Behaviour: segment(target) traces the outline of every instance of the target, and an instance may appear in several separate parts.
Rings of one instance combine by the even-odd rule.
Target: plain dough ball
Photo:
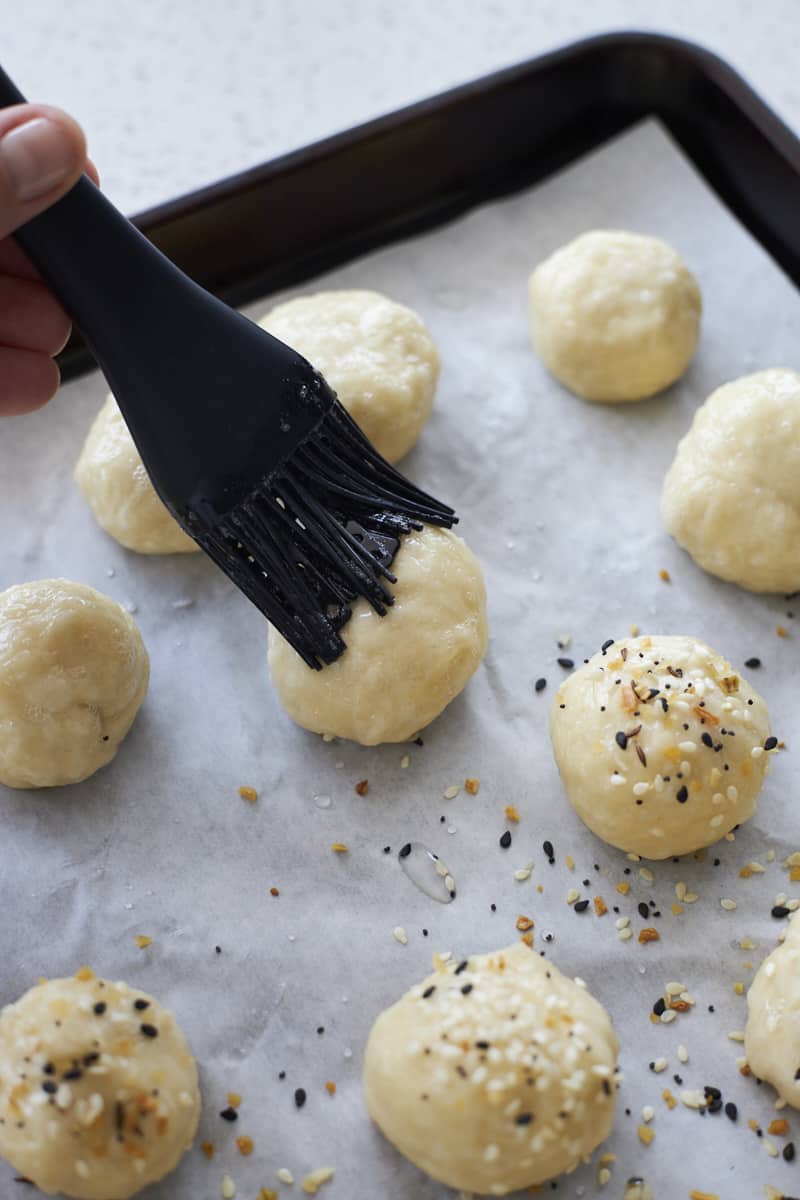
[[[748,992],[748,1018],[745,1031],[745,1051],[748,1064],[755,1077],[772,1085],[781,1099],[800,1109],[800,914],[794,915],[786,931],[784,942],[763,961]]]
[[[173,1015],[147,994],[126,984],[100,980],[86,967],[74,977],[55,979],[35,986],[0,1014],[0,1152],[14,1168],[47,1194],[60,1193],[83,1200],[124,1200],[173,1170],[193,1141],[201,1109],[196,1064]]]
[[[610,1134],[616,1093],[615,1074],[618,1045],[608,1014],[596,999],[521,942],[504,951],[473,957],[462,964],[434,959],[435,972],[377,1018],[366,1047],[363,1083],[367,1110],[384,1135],[415,1165],[452,1188],[494,1197],[531,1186],[571,1169]]]
[[[434,343],[420,317],[412,310],[376,292],[365,290],[324,291],[280,304],[261,320],[261,326],[304,356],[321,372],[344,406],[382,456],[395,463],[413,448],[431,412],[439,371],[439,357]]]
[[[738,379],[717,389],[696,412],[691,428],[680,443],[674,461],[665,478],[661,502],[662,517],[667,530],[701,567],[714,575],[756,592],[791,592],[800,589],[800,374],[790,370],[771,369]]]
[[[450,531],[427,526],[404,537],[392,569],[399,581],[391,587],[396,601],[382,618],[361,598],[353,605],[353,614],[342,632],[348,647],[338,660],[318,671],[311,670],[273,627],[269,632],[269,666],[282,706],[297,723],[314,732],[342,737],[367,745],[408,740],[435,719],[463,689],[483,658],[487,643],[486,594],[480,565],[464,542]]]
[[[199,550],[198,546],[182,529],[166,508],[155,491],[114,397],[109,395],[92,425],[75,468],[74,478],[98,523],[115,540],[128,549],[146,554],[188,553]]]
[[[637,401],[663,390],[682,376],[694,355],[700,330],[701,296],[698,284],[676,251],[659,238],[617,231],[594,231],[582,235],[555,252],[535,269],[529,280],[529,302],[532,340],[536,351],[550,372],[566,387],[588,400],[609,403]]]
[[[147,693],[150,661],[134,620],[119,604],[88,586],[56,578],[18,585],[0,593],[0,783],[19,789],[66,785],[84,780],[113,759]]]
[[[766,702],[725,659],[698,640],[682,636],[654,636],[624,639],[609,644],[576,671],[559,688],[551,711],[550,729],[554,754],[568,797],[580,817],[596,835],[617,848],[651,859],[682,855],[714,843],[753,815],[771,754],[764,748],[771,731]]]

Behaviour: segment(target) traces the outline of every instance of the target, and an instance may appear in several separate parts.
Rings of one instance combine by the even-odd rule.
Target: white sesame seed
[[[76,1160],[74,1164],[76,1174],[82,1179],[88,1179],[90,1175],[90,1169],[87,1163],[82,1160]]]
[[[772,1158],[777,1158],[780,1152],[778,1147],[775,1143],[768,1139],[764,1139],[764,1149]]]
[[[648,883],[653,883],[655,879],[653,872],[645,867],[640,867],[638,874],[642,880]]]
[[[514,873],[514,878],[519,881],[525,881],[530,877],[533,867],[533,862],[529,861],[524,867],[517,869]]]
[[[766,870],[764,866],[756,861],[752,861],[747,864],[749,870],[754,874],[764,874]]]
[[[488,1163],[494,1162],[499,1156],[499,1149],[497,1145],[491,1142],[485,1149],[483,1155],[484,1161]]]
[[[720,905],[723,909],[727,911],[731,911],[736,910],[737,906],[736,902],[732,899],[728,898],[724,898],[720,900]]]
[[[577,889],[571,888],[568,892],[566,898],[566,904],[573,904],[579,899],[580,893]]]
[[[625,784],[625,779],[622,775],[615,771],[610,777],[610,781],[611,785],[616,786],[621,786]]]
[[[660,1015],[660,1022],[666,1024],[671,1023],[677,1018],[677,1012],[673,1009],[667,1009]]]
[[[461,789],[458,785],[452,785],[447,787],[443,793],[443,798],[449,800],[455,798],[459,793]]]
[[[410,764],[410,758],[408,754],[405,754],[401,759],[400,765],[402,769],[407,769]]]
[[[679,1044],[677,1051],[677,1055],[680,1062],[684,1064],[688,1063],[689,1057],[688,1050],[683,1044]]]
[[[332,1179],[335,1172],[333,1167],[321,1167],[315,1169],[302,1179],[302,1190],[307,1194],[312,1195],[316,1195],[322,1185]]]
[[[574,983],[579,987],[587,991],[587,985],[585,981],[581,977],[575,976],[574,979]]]
[[[294,1183],[294,1178],[290,1170],[285,1167],[281,1167],[276,1173],[278,1180],[283,1183],[290,1185]]]
[[[695,742],[690,740],[679,742],[679,750],[684,754],[690,754],[696,752],[697,746]]]
[[[656,792],[659,793],[663,792],[665,785],[663,778],[661,774],[657,774],[653,781],[653,785]]]
[[[224,1200],[233,1200],[236,1194],[236,1190],[235,1183],[229,1175],[225,1174],[222,1179],[221,1188],[221,1194]]]
[[[408,934],[402,926],[396,926],[393,931],[393,936],[398,943],[405,945],[408,943]]]
[[[699,899],[699,894],[695,893],[686,892],[683,897],[683,902],[687,904],[691,904],[695,902]]]
[[[652,1065],[652,1070],[656,1073],[662,1073],[668,1067],[668,1060],[664,1057],[660,1057],[654,1061]]]
[[[626,855],[627,860],[633,862],[640,862],[642,857],[632,852],[628,852]]]
[[[607,1166],[603,1166],[599,1168],[597,1177],[598,1185],[602,1187],[606,1186],[611,1181],[611,1172]]]
[[[650,785],[644,781],[640,781],[635,784],[632,789],[634,797],[640,797],[645,795],[649,790]]]
[[[767,862],[771,863],[771,862],[775,861],[776,856],[776,852],[772,849],[767,852],[766,857]]]
[[[762,746],[756,746],[751,749],[751,756],[753,759],[757,759],[763,756],[765,752]]]
[[[740,1043],[744,1043],[745,1037],[744,1032],[740,1031],[729,1031],[727,1036],[729,1040]]]
[[[633,931],[628,927],[623,929],[619,931],[618,935],[618,939],[622,941],[626,941],[631,939],[633,935]]]
[[[726,790],[726,794],[729,801],[734,802],[738,801],[738,789],[733,785],[729,785]]]
[[[687,885],[682,881],[675,884],[675,890],[676,896],[679,901],[683,900],[686,894],[687,889]]]
[[[615,920],[615,925],[618,930],[621,930],[625,928],[630,925],[631,918],[627,916],[621,916]]]
[[[785,905],[788,898],[786,893],[781,892],[776,895],[773,902],[774,906],[781,906]]]
[[[697,1090],[693,1091],[681,1091],[680,1096],[681,1102],[687,1107],[694,1109],[704,1108],[706,1104],[705,1096],[702,1091]]]
[[[649,1105],[645,1105],[642,1110],[642,1118],[645,1123],[650,1123],[653,1119],[655,1115],[655,1111],[653,1107]]]
[[[789,911],[796,911],[800,904],[800,900],[793,898],[787,901],[786,906]]]
[[[717,828],[723,823],[724,819],[724,814],[718,814],[709,820],[709,828]]]
[[[687,989],[684,984],[676,981],[666,983],[665,991],[668,996],[678,995]]]

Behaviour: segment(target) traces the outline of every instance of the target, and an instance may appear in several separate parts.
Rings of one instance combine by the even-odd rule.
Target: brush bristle
[[[421,491],[381,458],[343,407],[336,401],[310,436],[297,447],[285,463],[253,489],[247,499],[228,512],[213,529],[193,527],[194,537],[313,669],[336,660],[346,648],[340,630],[350,616],[352,601],[362,595],[381,616],[394,601],[386,582],[396,581],[390,569],[401,536],[428,523],[450,528],[458,520],[453,510]]]

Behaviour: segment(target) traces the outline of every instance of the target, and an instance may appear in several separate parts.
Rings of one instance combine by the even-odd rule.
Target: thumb
[[[0,240],[55,202],[73,186],[86,166],[86,144],[82,130],[72,118],[58,109],[46,105],[22,104],[0,110]]]

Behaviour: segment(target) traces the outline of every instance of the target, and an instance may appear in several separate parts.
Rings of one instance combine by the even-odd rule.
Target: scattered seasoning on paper
[[[239,786],[239,796],[246,801],[250,803],[255,803],[258,799],[258,794],[255,788],[248,786]]]

